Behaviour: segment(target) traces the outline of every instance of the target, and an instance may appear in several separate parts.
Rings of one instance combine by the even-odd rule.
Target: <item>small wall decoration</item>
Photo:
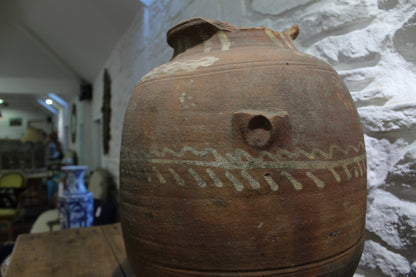
[[[109,147],[109,142],[111,138],[110,130],[111,112],[111,79],[107,69],[105,69],[104,74],[104,87],[103,104],[102,108],[103,118],[103,146],[104,154],[108,154],[110,146]]]
[[[10,118],[9,123],[10,126],[21,126],[22,124],[22,118]]]
[[[76,138],[77,122],[77,118],[76,107],[75,102],[72,107],[71,122],[71,133],[72,143],[74,143],[76,142]]]

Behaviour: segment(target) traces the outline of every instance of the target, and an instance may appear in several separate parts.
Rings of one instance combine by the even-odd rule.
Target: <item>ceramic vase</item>
[[[71,228],[88,227],[93,225],[93,208],[94,210],[93,196],[92,192],[88,192],[84,183],[84,175],[87,168],[86,166],[65,166],[60,169],[66,174],[66,176],[63,194],[58,198],[59,206],[59,217],[62,230],[63,229]]]

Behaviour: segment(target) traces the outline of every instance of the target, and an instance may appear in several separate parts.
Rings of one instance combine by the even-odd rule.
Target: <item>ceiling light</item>
[[[52,105],[53,104],[53,100],[48,98],[48,99],[45,100],[45,103],[48,105]]]
[[[57,113],[58,115],[58,111],[54,108],[53,107],[52,105],[49,105],[44,102],[47,102],[42,99],[39,99],[38,97],[37,102],[50,112],[56,115]]]
[[[52,99],[55,105],[59,105],[63,107],[65,108],[63,109],[67,109],[68,105],[66,101],[57,95],[53,93],[48,93],[48,98]]]
[[[0,99],[0,104],[3,104],[4,102],[4,100],[2,99]]]

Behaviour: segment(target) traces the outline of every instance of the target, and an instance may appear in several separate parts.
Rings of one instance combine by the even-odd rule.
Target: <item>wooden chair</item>
[[[25,188],[26,184],[26,180],[25,176],[22,172],[18,171],[10,171],[3,173],[0,177],[0,195],[2,202],[2,206],[0,209],[0,223],[6,223],[8,228],[8,238],[10,241],[13,240],[13,223],[16,218],[23,216],[22,197],[22,193]]]

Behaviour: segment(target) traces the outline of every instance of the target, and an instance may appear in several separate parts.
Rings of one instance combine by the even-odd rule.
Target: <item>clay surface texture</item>
[[[327,63],[298,51],[292,43],[299,31],[296,25],[284,32],[275,32],[266,28],[236,28],[226,23],[194,17],[177,25],[168,32],[168,44],[174,48],[174,56],[171,61],[150,71],[136,86],[129,102],[124,123],[120,159],[120,183],[121,221],[128,259],[138,276],[352,276],[359,262],[364,242],[367,187],[367,166],[362,127],[349,91],[335,71]]]

